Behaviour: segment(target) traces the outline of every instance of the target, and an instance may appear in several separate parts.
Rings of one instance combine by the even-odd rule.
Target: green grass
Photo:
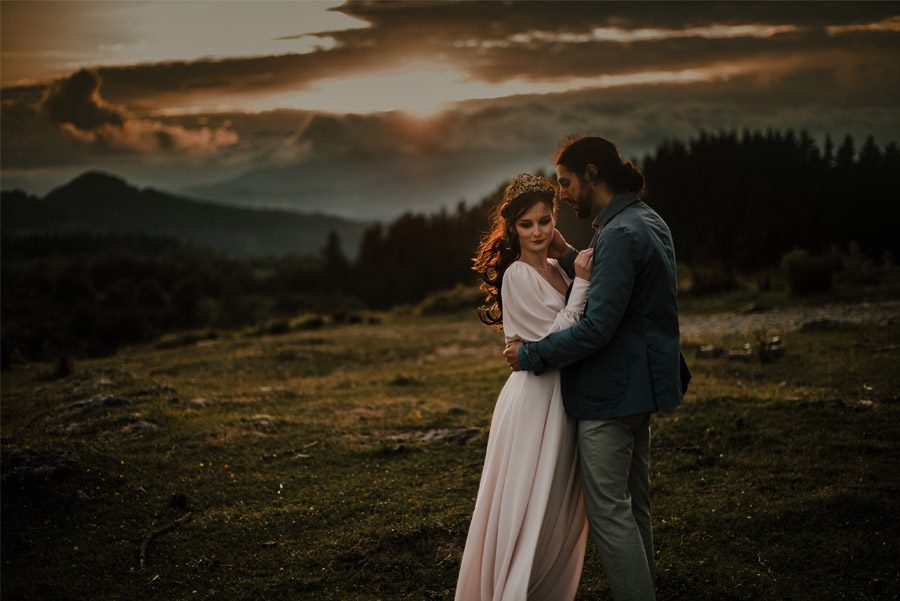
[[[73,454],[77,463],[67,474],[14,479],[6,471],[2,493],[2,595],[4,599],[293,599],[330,600],[451,599],[477,489],[494,401],[506,377],[500,335],[481,325],[473,315],[418,317],[393,315],[376,325],[350,325],[268,336],[248,330],[168,348],[134,347],[106,359],[78,361],[74,375],[54,381],[51,364],[16,366],[2,377],[2,428],[4,462],[14,449]],[[654,418],[652,481],[660,599],[897,599],[900,522],[897,427],[900,414],[898,352],[899,324],[786,334],[787,355],[773,365],[688,358],[696,377],[683,407]],[[594,547],[590,544],[578,599],[609,599],[608,587]],[[466,444],[417,442],[410,436],[435,428],[480,428]],[[127,401],[81,417],[59,417],[73,402],[109,394]],[[148,544],[145,569],[139,569],[139,552],[147,535],[190,511],[190,521],[155,538]],[[136,438],[123,429],[142,419],[158,429]],[[737,345],[739,338],[687,341]]]
[[[841,271],[835,274],[833,288],[830,292],[798,296],[791,293],[783,274],[777,272],[769,273],[767,289],[760,290],[760,280],[764,279],[764,274],[737,277],[737,287],[731,291],[707,295],[695,295],[688,292],[679,295],[679,307],[682,312],[703,313],[740,311],[752,304],[761,309],[774,309],[798,306],[813,306],[834,303],[878,302],[900,298],[900,269],[894,266],[870,268],[865,271],[873,276],[870,281],[860,281],[859,274],[854,271]]]

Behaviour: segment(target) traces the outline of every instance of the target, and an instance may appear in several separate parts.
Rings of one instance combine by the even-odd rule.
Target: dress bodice
[[[542,339],[551,333],[570,326],[577,322],[583,312],[587,294],[588,281],[581,278],[576,278],[567,302],[564,294],[559,291],[532,266],[520,260],[511,264],[504,274],[501,292],[503,307],[503,326],[505,338],[509,340],[517,339],[527,341],[534,341]],[[547,261],[560,271],[568,285],[573,282],[554,258]]]

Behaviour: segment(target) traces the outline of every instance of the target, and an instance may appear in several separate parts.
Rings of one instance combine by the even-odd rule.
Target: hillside
[[[3,235],[80,230],[123,233],[138,232],[169,236],[218,250],[235,257],[249,257],[316,253],[325,245],[329,232],[336,231],[342,240],[345,254],[355,257],[363,231],[367,224],[321,214],[302,214],[285,211],[236,208],[177,196],[151,188],[140,189],[113,175],[91,171],[50,192],[42,199],[17,190],[3,192],[0,202],[0,219]]]
[[[275,336],[257,330],[202,332],[124,350],[113,357],[76,361],[72,375],[53,379],[53,363],[17,365],[3,376],[2,597],[10,599],[105,599],[164,600],[279,599],[340,601],[452,599],[482,467],[493,406],[508,371],[501,357],[502,335],[481,325],[471,312],[454,316],[382,315],[380,321],[350,325],[328,321],[312,332],[300,321]],[[683,341],[695,377],[683,407],[654,417],[651,476],[660,601],[888,599],[897,588],[896,562],[900,507],[896,481],[899,371],[884,367],[895,362],[900,324],[848,323],[781,331],[787,353],[774,363],[696,357],[701,344],[735,349],[753,341],[752,334],[722,336],[699,331]],[[612,598],[599,557],[590,543],[577,600]]]

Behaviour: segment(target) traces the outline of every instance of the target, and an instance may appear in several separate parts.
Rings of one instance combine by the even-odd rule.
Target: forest
[[[2,231],[2,360],[5,368],[14,360],[45,359],[60,355],[97,356],[114,352],[120,345],[157,339],[164,332],[195,328],[234,328],[276,320],[308,313],[337,320],[360,319],[361,312],[419,303],[430,295],[462,285],[469,288],[461,301],[475,307],[471,286],[478,282],[470,267],[474,249],[504,188],[503,183],[478,202],[430,215],[407,213],[387,224],[374,224],[365,230],[357,253],[347,253],[336,231],[317,255],[237,258],[188,242],[151,234],[81,232],[20,234]],[[893,180],[900,171],[900,153],[894,141],[880,148],[870,136],[857,151],[857,141],[846,135],[836,147],[829,135],[820,146],[805,132],[707,132],[687,141],[667,140],[638,162],[647,177],[645,201],[663,216],[672,229],[681,270],[694,273],[693,294],[730,287],[736,273],[750,274],[787,268],[807,282],[796,289],[827,292],[831,273],[841,268],[840,259],[849,253],[875,264],[892,264],[898,250],[898,204]],[[567,206],[559,207],[559,228],[575,246],[584,246],[591,236],[588,222],[580,222]],[[310,328],[322,322],[310,317]]]

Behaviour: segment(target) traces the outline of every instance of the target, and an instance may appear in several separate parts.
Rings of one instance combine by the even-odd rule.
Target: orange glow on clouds
[[[829,35],[838,35],[853,32],[900,32],[900,16],[895,16],[878,22],[838,26],[830,26],[826,28]]]
[[[715,25],[677,29],[648,28],[626,29],[609,27],[595,28],[589,33],[575,33],[534,30],[529,32],[515,34],[505,39],[496,40],[484,39],[471,39],[456,41],[455,47],[479,47],[483,48],[500,47],[506,48],[516,45],[526,45],[536,43],[574,43],[607,42],[625,43],[696,37],[711,39],[752,38],[767,38],[784,33],[792,33],[802,30],[795,25],[783,25],[746,24],[748,25]]]
[[[343,113],[363,113],[402,110],[419,114],[428,114],[462,101],[494,99],[518,95],[559,93],[588,89],[600,89],[631,85],[684,84],[724,79],[746,71],[746,67],[735,65],[717,65],[707,68],[676,71],[658,71],[580,78],[568,78],[563,81],[537,82],[513,79],[498,84],[469,79],[461,72],[446,68],[423,66],[348,78],[320,80],[309,92],[280,95],[253,103],[255,111],[282,108]]]
[[[488,100],[520,95],[561,93],[590,89],[605,89],[630,85],[687,84],[723,80],[759,69],[759,63],[720,63],[702,68],[673,71],[649,71],[626,74],[576,78],[553,81],[532,81],[513,79],[498,83],[470,79],[462,72],[445,67],[425,64],[350,77],[320,80],[302,92],[279,92],[249,96],[191,96],[189,105],[172,106],[151,113],[155,115],[178,115],[236,111],[259,112],[282,109],[304,110],[328,113],[354,113],[359,114],[394,111],[403,111],[424,116],[449,108],[454,104],[471,100]]]

